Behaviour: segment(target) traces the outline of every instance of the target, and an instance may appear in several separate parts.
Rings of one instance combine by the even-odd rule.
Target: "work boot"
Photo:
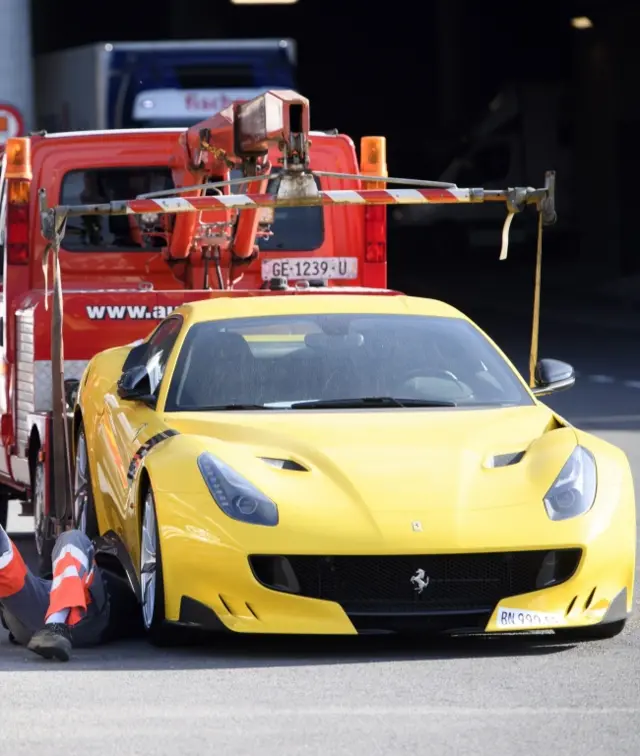
[[[71,635],[69,627],[63,623],[48,623],[32,637],[28,645],[28,649],[47,659],[56,659],[60,661],[69,661],[72,649]]]

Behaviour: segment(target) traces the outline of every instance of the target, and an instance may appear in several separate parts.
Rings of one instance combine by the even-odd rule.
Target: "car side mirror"
[[[155,404],[155,398],[152,393],[150,376],[145,366],[135,366],[123,372],[117,384],[117,391],[118,395],[121,399],[128,400],[140,401],[150,405]]]
[[[534,373],[535,385],[531,392],[537,396],[546,395],[570,388],[575,384],[575,373],[573,367],[569,364],[565,362],[553,359],[540,359],[536,365]]]
[[[135,366],[139,366],[143,360],[148,347],[146,341],[133,346],[130,350],[124,362],[122,369],[123,373],[128,371],[131,368]]]

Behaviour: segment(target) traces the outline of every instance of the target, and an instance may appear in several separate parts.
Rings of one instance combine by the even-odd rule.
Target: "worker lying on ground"
[[[66,531],[57,538],[52,554],[53,580],[36,577],[28,568],[14,543],[0,525],[0,620],[9,631],[11,640],[48,659],[69,660],[73,647],[92,646],[114,639],[116,629],[123,631],[127,624],[123,615],[131,611],[133,594],[119,577],[99,568],[95,561],[93,544],[86,535],[76,530]]]

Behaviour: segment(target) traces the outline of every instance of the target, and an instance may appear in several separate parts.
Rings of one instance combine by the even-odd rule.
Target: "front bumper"
[[[622,620],[632,612],[636,561],[636,527],[635,502],[630,473],[623,476],[605,460],[600,466],[599,490],[595,505],[586,515],[570,520],[551,522],[542,508],[525,503],[511,506],[432,510],[426,527],[416,532],[408,527],[415,518],[410,511],[379,511],[358,517],[348,508],[340,521],[316,507],[273,528],[245,525],[217,513],[208,495],[156,492],[165,588],[166,620],[242,633],[348,635],[371,631],[432,631],[446,633],[492,633],[585,627]],[[273,564],[284,557],[288,560],[275,570]],[[428,584],[420,593],[418,578]]]
[[[241,633],[350,635],[371,632],[402,632],[419,631],[451,634],[492,633],[581,627],[625,619],[632,611],[636,548],[617,541],[606,531],[587,545],[532,551],[401,556],[281,557],[270,555],[254,558],[233,549],[216,549],[192,542],[176,561],[170,555],[177,540],[168,538],[163,545],[167,620],[182,624]],[[408,567],[403,573],[403,586],[395,596],[389,579],[385,596],[376,595],[375,585],[385,581],[385,564],[397,559]],[[352,575],[352,580],[327,580],[338,560],[357,560],[360,566]],[[420,564],[426,565],[423,591],[418,594],[419,583],[410,583]],[[454,560],[476,558],[476,567],[466,571]],[[324,573],[309,571],[309,563],[325,563]],[[506,579],[503,565],[511,559],[515,568]],[[367,560],[378,569],[366,570]]]

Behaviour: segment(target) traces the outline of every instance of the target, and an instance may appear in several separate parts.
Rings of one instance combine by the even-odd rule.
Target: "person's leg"
[[[0,526],[0,611],[5,625],[18,644],[27,645],[33,634],[43,623],[49,602],[49,593],[51,582],[37,577],[29,570],[16,546]]]
[[[28,645],[29,649],[47,658],[69,659],[72,645],[91,645],[100,642],[108,621],[108,602],[102,576],[95,562],[93,544],[87,536],[79,531],[73,530],[61,534],[57,540],[52,553],[53,574],[43,626],[33,636]]]

